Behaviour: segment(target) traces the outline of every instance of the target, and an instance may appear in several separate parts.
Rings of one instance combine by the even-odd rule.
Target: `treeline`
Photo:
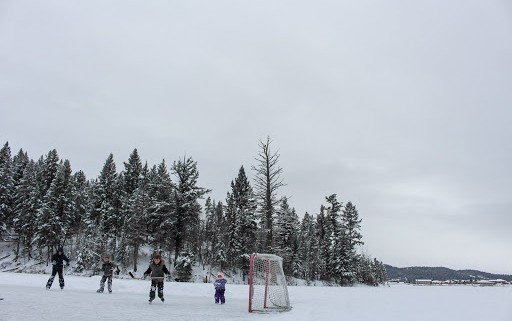
[[[427,279],[443,281],[450,280],[466,280],[471,283],[482,280],[497,279],[502,279],[508,281],[512,281],[512,275],[493,274],[476,270],[455,270],[444,267],[408,267],[400,268],[388,265],[385,265],[388,278],[391,279],[404,282],[413,283],[418,279]]]
[[[130,155],[122,170],[118,172],[112,153],[108,156],[98,177],[88,180],[82,171],[73,172],[69,161],[60,159],[56,149],[34,161],[23,149],[13,156],[7,142],[0,151],[0,239],[13,243],[14,260],[34,259],[46,261],[57,246],[65,246],[74,263],[73,269],[78,272],[93,268],[102,254],[109,253],[121,264],[136,271],[141,248],[146,246],[173,259],[173,263],[178,279],[190,280],[193,264],[200,264],[240,273],[244,276],[248,274],[249,254],[255,252],[273,253],[283,257],[285,274],[311,282],[320,280],[348,286],[356,282],[376,285],[386,280],[384,265],[379,261],[357,252],[357,247],[363,244],[360,229],[361,220],[355,206],[350,202],[343,205],[335,194],[328,196],[316,215],[306,214],[300,219],[286,197],[279,196],[278,191],[284,184],[281,178],[282,169],[279,165],[279,154],[270,152],[271,140],[259,142],[252,186],[243,165],[234,179],[225,200],[213,200],[208,197],[203,208],[199,202],[211,191],[198,185],[199,173],[196,162],[190,157],[177,160],[168,167],[165,161],[152,166],[142,162],[136,148]]]

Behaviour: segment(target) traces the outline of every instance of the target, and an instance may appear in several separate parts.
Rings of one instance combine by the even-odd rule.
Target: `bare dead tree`
[[[257,164],[251,168],[256,172],[255,179],[255,194],[258,204],[258,211],[261,216],[261,226],[265,233],[264,246],[264,250],[272,254],[273,224],[273,218],[275,214],[275,207],[281,201],[277,196],[277,192],[279,188],[286,185],[281,178],[283,170],[278,164],[280,155],[277,152],[273,153],[270,149],[271,140],[268,135],[266,141],[259,141],[259,152],[256,158]]]

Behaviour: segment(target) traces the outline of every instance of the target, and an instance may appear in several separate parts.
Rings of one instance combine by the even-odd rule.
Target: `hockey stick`
[[[135,275],[130,271],[129,273],[128,271],[128,273],[132,279],[140,279],[140,277]]]

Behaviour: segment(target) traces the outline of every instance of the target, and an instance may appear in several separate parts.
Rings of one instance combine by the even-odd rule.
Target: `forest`
[[[199,171],[197,162],[191,157],[184,157],[167,164],[164,159],[159,165],[143,162],[137,150],[133,150],[122,169],[118,170],[113,154],[109,154],[98,177],[88,179],[82,170],[73,171],[69,160],[61,158],[55,148],[34,161],[22,148],[14,156],[7,141],[0,151],[0,240],[11,244],[15,261],[34,259],[48,262],[53,251],[62,245],[72,262],[74,271],[81,272],[93,269],[102,255],[108,253],[127,270],[137,270],[141,249],[147,247],[170,258],[179,280],[189,281],[193,265],[213,267],[240,274],[244,279],[248,272],[250,254],[256,252],[277,254],[283,258],[283,268],[287,277],[305,280],[307,284],[317,281],[345,286],[358,283],[377,285],[386,281],[386,271],[383,263],[360,251],[362,242],[361,221],[356,205],[349,201],[344,204],[335,194],[327,195],[319,207],[319,213],[298,215],[286,196],[279,195],[280,188],[285,185],[278,153],[272,151],[272,141],[268,138],[259,141],[250,176],[243,166],[233,176],[225,199],[217,200],[208,197],[209,188],[198,186]]]

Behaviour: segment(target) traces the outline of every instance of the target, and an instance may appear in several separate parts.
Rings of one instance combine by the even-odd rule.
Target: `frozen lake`
[[[336,321],[340,320],[355,321],[383,321],[394,320],[417,321],[480,321],[484,320],[501,321],[512,321],[512,286],[496,287],[452,286],[419,286],[395,285],[388,287],[354,287],[350,288],[332,287],[289,287],[290,298],[293,308],[290,312],[275,314],[248,314],[247,309],[248,286],[227,284],[226,305],[215,305],[213,299],[214,290],[212,284],[166,282],[164,291],[166,300],[164,304],[157,299],[152,305],[147,304],[150,281],[125,279],[113,279],[113,294],[104,293],[100,294],[96,293],[100,277],[89,277],[66,276],[66,288],[61,292],[56,279],[51,290],[47,292],[45,285],[49,275],[10,273],[0,273],[0,305],[0,320],[96,320],[173,320],[186,321],[193,320],[210,321],[217,320],[228,321],[233,320]]]

